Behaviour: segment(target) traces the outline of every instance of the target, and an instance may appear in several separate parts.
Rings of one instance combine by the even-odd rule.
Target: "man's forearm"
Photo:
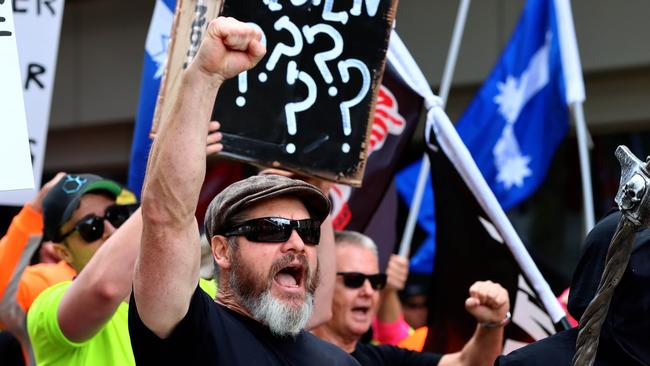
[[[43,224],[42,223],[42,215],[27,204],[26,204],[19,213],[13,219],[5,235],[0,240],[0,298],[2,298],[7,287],[10,281],[14,276],[14,270],[20,261],[29,240],[30,235],[37,235],[42,233]]]
[[[143,192],[144,229],[142,239],[142,250],[136,270],[134,286],[136,299],[144,322],[161,337],[167,334],[184,315],[198,278],[200,259],[197,224],[194,215],[205,172],[205,142],[212,108],[220,83],[203,72],[193,63],[184,73],[178,100],[169,118],[165,118],[153,145]],[[157,300],[161,293],[166,294],[165,301]],[[160,286],[151,286],[154,281]]]
[[[212,109],[221,80],[200,70],[193,62],[184,73],[177,100],[169,118],[164,118],[151,151],[143,193],[143,206],[145,221],[153,220],[162,224],[185,226],[193,217],[197,204],[200,190],[205,174],[205,140],[208,133],[208,125]]]
[[[385,289],[381,295],[381,299],[379,307],[377,313],[377,317],[379,321],[386,323],[391,323],[399,320],[402,313],[402,308],[400,300],[396,290],[392,289]]]
[[[141,251],[136,268],[134,284],[134,295],[141,319],[147,327],[160,337],[166,337],[186,314],[192,294],[199,280],[200,250],[198,228],[194,215],[205,174],[205,147],[211,113],[218,90],[223,81],[253,67],[263,56],[265,49],[260,42],[261,34],[253,28],[232,18],[220,17],[209,22],[198,52],[193,61],[183,74],[175,105],[169,116],[162,116],[162,124],[152,148],[144,184],[142,208],[144,219]]]
[[[60,303],[58,314],[59,323],[62,331],[67,338],[76,342],[84,341],[94,336],[113,315],[118,306],[127,297],[131,290],[134,266],[136,258],[139,252],[142,229],[142,212],[138,209],[106,242],[95,254],[67,291]]]
[[[503,327],[493,328],[487,328],[477,325],[474,335],[463,348],[459,355],[460,365],[467,366],[489,366],[493,365],[496,359],[502,353],[503,335]]]

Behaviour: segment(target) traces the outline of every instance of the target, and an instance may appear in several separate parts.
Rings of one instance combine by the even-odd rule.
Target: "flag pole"
[[[574,118],[577,135],[581,171],[583,196],[583,207],[585,222],[585,236],[594,227],[595,223],[591,175],[589,151],[588,150],[588,136],[583,107],[583,103],[578,101],[571,104],[571,108]]]
[[[438,95],[442,102],[442,109],[445,109],[448,96],[456,64],[470,4],[470,0],[461,0],[457,15],[447,58]],[[430,173],[430,163],[427,154],[423,154],[422,162],[414,195],[402,237],[399,247],[399,255],[405,258],[409,257],[412,239],[422,201],[427,180]]]

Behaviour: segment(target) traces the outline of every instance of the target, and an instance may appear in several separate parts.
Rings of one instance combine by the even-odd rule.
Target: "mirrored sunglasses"
[[[320,229],[321,221],[314,219],[292,220],[279,217],[266,217],[248,220],[226,229],[222,235],[227,236],[242,236],[251,241],[261,243],[278,243],[288,241],[292,234],[294,229],[305,244],[311,244],[315,245],[319,244],[320,238]]]

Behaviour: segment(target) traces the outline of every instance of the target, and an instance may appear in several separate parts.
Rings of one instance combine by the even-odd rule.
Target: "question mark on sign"
[[[240,93],[245,94],[248,89],[248,80],[247,76],[249,71],[242,71],[238,76],[238,89]],[[246,23],[251,26],[257,30],[261,33],[261,39],[260,41],[262,45],[266,46],[266,42],[267,43],[265,34],[261,27],[255,23],[251,22]],[[237,106],[241,107],[245,106],[246,102],[246,98],[240,94],[235,101]],[[267,78],[266,73],[262,72],[257,76],[261,82],[265,82]]]
[[[303,33],[308,43],[311,44],[315,42],[315,35],[320,33],[327,34],[332,39],[334,44],[332,49],[318,53],[314,56],[314,60],[326,83],[331,84],[334,79],[327,65],[327,61],[333,60],[337,58],[342,54],[344,42],[340,33],[332,26],[325,24],[318,24],[311,27],[306,24],[302,29]],[[328,90],[329,96],[335,96],[338,92],[335,86],[331,86]]]
[[[317,86],[313,78],[308,74],[297,69],[297,65],[295,61],[289,61],[287,68],[287,73],[286,80],[289,85],[294,85],[297,79],[301,81],[307,86],[308,93],[306,98],[302,101],[294,103],[287,103],[285,106],[285,113],[288,133],[291,135],[297,134],[296,113],[304,111],[310,108],[315,103],[317,95]],[[294,153],[296,149],[294,144],[290,143],[286,145],[286,151],[290,154]]]
[[[364,99],[370,88],[371,75],[366,65],[358,59],[347,59],[349,60],[339,61],[337,66],[343,82],[347,84],[350,79],[349,69],[352,68],[359,70],[362,76],[362,85],[358,94],[353,98],[340,103],[340,108],[342,120],[343,131],[345,136],[349,136],[352,131],[351,125],[350,110]],[[347,154],[350,150],[350,147],[348,143],[342,143],[342,151]]]
[[[269,71],[273,71],[278,61],[282,55],[285,55],[291,57],[298,55],[302,51],[303,45],[302,35],[299,28],[285,15],[276,21],[273,28],[278,31],[282,29],[286,29],[290,33],[294,41],[294,46],[288,46],[283,43],[277,43],[266,64],[266,69]]]

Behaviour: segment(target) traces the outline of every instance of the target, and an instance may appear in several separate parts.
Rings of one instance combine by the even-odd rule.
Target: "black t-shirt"
[[[424,353],[416,352],[389,345],[376,345],[366,344],[359,342],[351,355],[363,366],[390,366],[394,365],[415,366],[437,366],[443,355],[429,353]]]
[[[572,329],[560,332],[512,352],[506,356],[500,356],[495,363],[496,366],[536,366],[559,365],[571,365],[575,351],[575,347],[578,333],[578,328],[572,328]],[[630,366],[643,365],[635,360],[618,347],[616,343],[601,334],[599,346],[595,361],[594,366]]]
[[[328,366],[343,365],[359,365],[349,355],[337,347],[318,338],[307,332],[303,331],[296,336],[283,338],[273,336],[268,328],[255,320],[244,316],[216,303],[204,292],[197,287],[190,304],[187,314],[167,339],[160,339],[143,324],[138,314],[135,301],[132,294],[129,310],[129,331],[136,365],[180,365],[184,366],[201,365],[324,365]]]

